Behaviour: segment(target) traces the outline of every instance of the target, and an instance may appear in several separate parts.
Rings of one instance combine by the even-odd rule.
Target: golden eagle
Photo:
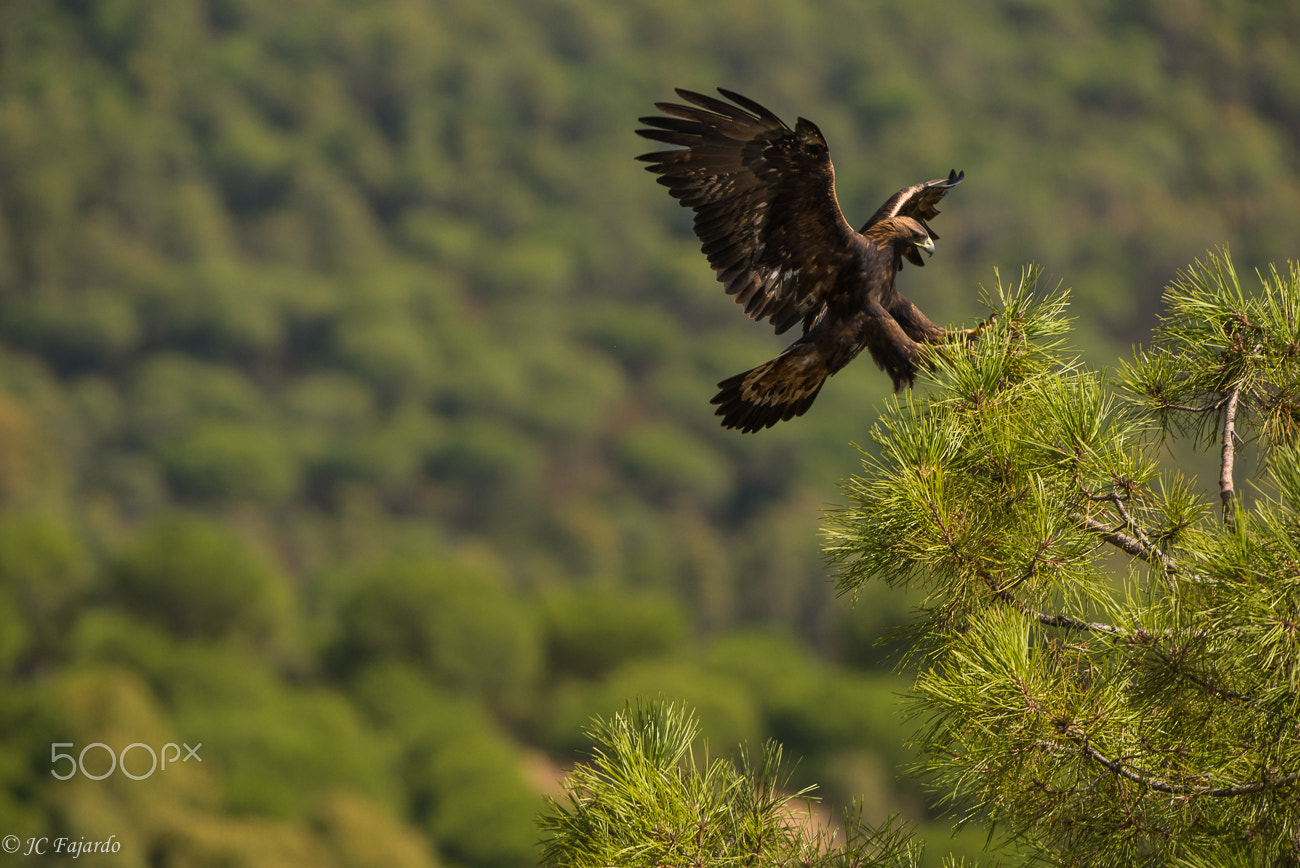
[[[724,426],[750,433],[805,413],[826,380],[866,348],[892,379],[896,390],[913,383],[923,344],[943,341],[950,333],[930,321],[895,288],[895,277],[905,259],[922,267],[921,249],[932,255],[937,234],[926,223],[938,214],[936,205],[964,176],[964,172],[910,186],[892,195],[856,233],[844,218],[834,193],[834,172],[824,136],[812,122],[800,117],[793,131],[767,108],[739,94],[719,88],[730,102],[682,89],[675,92],[690,104],[655,103],[664,116],[641,117],[640,136],[681,148],[638,156],[680,202],[695,211],[694,230],[717,277],[754,321],[769,320],[778,335],[800,322],[804,334],[774,359],[719,383],[720,391],[712,400]]]

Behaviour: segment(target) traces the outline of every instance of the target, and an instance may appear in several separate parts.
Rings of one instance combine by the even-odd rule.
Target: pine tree
[[[848,595],[872,581],[924,589],[910,637],[917,678],[908,703],[918,722],[919,771],[966,821],[987,823],[999,865],[1030,859],[1048,865],[1294,866],[1300,863],[1300,277],[1300,265],[1262,275],[1258,293],[1244,292],[1226,252],[1193,264],[1166,291],[1167,313],[1152,346],[1111,375],[1087,369],[1068,350],[1067,292],[1039,294],[1033,270],[986,298],[995,320],[975,342],[947,347],[937,358],[931,384],[887,401],[858,475],[846,484],[848,503],[832,515],[826,546]],[[793,796],[784,793],[775,744],[755,764],[692,760],[696,728],[688,713],[661,701],[633,709],[592,730],[598,749],[567,780],[567,805],[553,800],[543,818],[545,864],[566,866],[751,865],[917,865],[920,847],[892,822],[877,830],[850,816],[842,844],[823,828],[810,836],[789,818]],[[1213,451],[1219,467],[1207,496],[1187,474],[1160,462],[1190,444]],[[1248,487],[1240,478],[1237,456],[1251,446],[1261,471]]]
[[[912,636],[918,674],[909,705],[919,721],[920,770],[964,817],[989,823],[997,834],[1057,865],[1294,865],[1300,862],[1300,453],[1300,268],[1260,275],[1260,291],[1245,293],[1225,251],[1193,265],[1166,290],[1167,311],[1152,346],[1111,375],[1089,370],[1067,351],[1066,293],[1036,298],[1034,272],[989,299],[998,321],[976,342],[938,358],[932,387],[890,399],[874,429],[862,472],[846,484],[849,503],[832,516],[827,545],[847,594],[873,580],[925,589]],[[1190,444],[1212,448],[1220,469],[1208,496],[1180,469],[1161,466],[1161,458]],[[1255,455],[1259,476],[1244,486],[1237,458],[1247,446]]]

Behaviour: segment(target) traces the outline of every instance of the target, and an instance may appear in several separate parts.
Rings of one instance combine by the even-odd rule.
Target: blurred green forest
[[[983,317],[977,288],[1032,261],[1072,287],[1083,356],[1108,365],[1151,332],[1163,284],[1208,248],[1226,244],[1242,271],[1300,256],[1300,4],[1209,0],[989,0],[865,3],[860,0],[376,0],[0,0],[0,834],[120,840],[114,865],[522,866],[535,864],[539,796],[583,746],[583,725],[637,696],[664,692],[696,707],[715,751],[776,736],[833,805],[858,797],[874,819],[896,810],[923,824],[938,850],[978,851],[983,833],[954,843],[900,767],[908,761],[894,695],[906,684],[878,639],[907,617],[908,601],[885,594],[837,602],[819,553],[819,526],[889,384],[865,359],[834,378],[807,416],[749,437],[719,429],[708,402],[717,380],[767,359],[783,342],[747,320],[713,280],[683,212],[635,161],[637,119],[675,88],[729,87],[820,125],[832,144],[842,207],[856,226],[894,189],[959,168],[968,178],[945,203],[938,256],[899,280],[936,321],[968,326]],[[179,763],[144,780],[51,777],[51,744],[201,744],[202,763]]]

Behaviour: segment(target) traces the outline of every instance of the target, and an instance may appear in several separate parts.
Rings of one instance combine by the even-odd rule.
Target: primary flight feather
[[[800,323],[803,335],[773,360],[721,382],[713,401],[724,426],[750,433],[802,414],[810,407],[825,381],[865,349],[891,377],[896,390],[913,383],[921,356],[921,344],[940,342],[952,334],[931,322],[895,288],[895,277],[905,259],[921,267],[920,250],[933,254],[936,235],[927,223],[938,214],[936,204],[965,176],[962,172],[908,187],[891,196],[857,232],[842,215],[834,190],[834,172],[825,138],[813,123],[800,117],[793,130],[759,103],[731,91],[718,89],[728,101],[678,88],[687,104],[655,103],[663,115],[641,118],[640,136],[678,148],[638,156],[680,202],[695,211],[694,230],[719,280],[753,320],[768,320],[779,334]]]

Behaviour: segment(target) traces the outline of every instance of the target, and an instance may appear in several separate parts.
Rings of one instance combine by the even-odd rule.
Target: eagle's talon
[[[971,338],[974,339],[979,337],[997,321],[997,313],[993,312],[981,323],[972,330]]]
[[[993,313],[985,320],[977,326],[958,330],[952,330],[947,333],[950,338],[963,339],[970,341],[977,339],[982,336],[985,331],[994,324],[997,318],[997,314]]]

